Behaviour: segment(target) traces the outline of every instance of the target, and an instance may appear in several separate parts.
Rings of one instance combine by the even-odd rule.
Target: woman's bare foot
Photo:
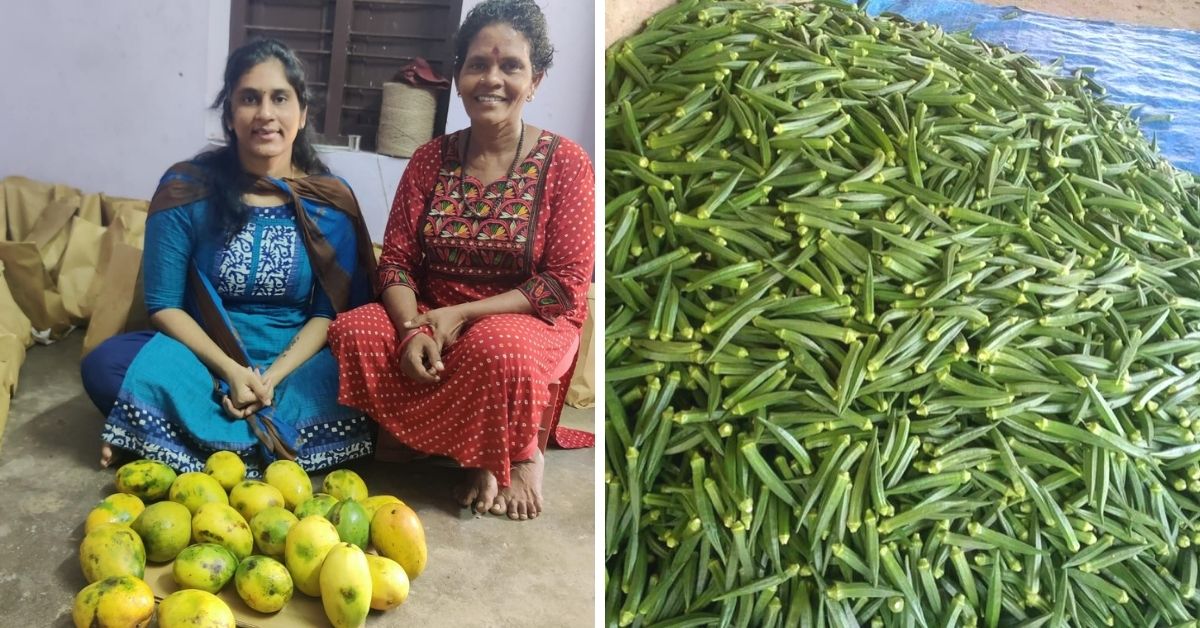
[[[516,463],[512,466],[510,486],[500,489],[490,513],[501,516],[506,513],[509,518],[515,520],[526,520],[536,518],[542,510],[542,497],[541,493],[545,462],[544,456],[540,450],[535,450],[534,458]]]
[[[107,443],[102,443],[101,449],[100,466],[102,468],[108,468],[113,463],[114,457],[114,453],[111,446]]]
[[[455,490],[456,499],[464,507],[472,508],[479,513],[485,513],[492,509],[497,496],[498,486],[495,476],[490,472],[484,469],[467,469],[467,478]]]

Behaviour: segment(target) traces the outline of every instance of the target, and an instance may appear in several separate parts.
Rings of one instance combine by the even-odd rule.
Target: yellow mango
[[[338,500],[352,499],[361,503],[368,498],[368,491],[365,483],[361,477],[353,471],[346,469],[337,469],[325,476],[323,483],[323,492],[331,495]]]
[[[112,576],[98,581],[86,587],[77,594],[72,610],[72,618],[76,628],[143,628],[149,624],[154,615],[155,607],[154,595],[150,587],[141,579],[131,576]]]
[[[240,563],[235,578],[235,583],[238,594],[248,606],[257,611],[267,613],[274,613],[283,608],[293,595],[293,581],[286,567],[276,560],[269,557],[255,555]]]
[[[335,628],[359,628],[365,624],[372,600],[372,580],[370,568],[365,554],[361,548],[350,543],[339,543],[329,550],[320,571],[320,589],[322,604],[328,619]]]
[[[236,628],[236,619],[228,605],[214,594],[196,589],[184,589],[171,594],[160,602],[158,612],[158,628]]]
[[[213,593],[218,593],[233,576],[238,566],[238,559],[225,547],[214,543],[202,543],[189,546],[180,552],[172,564],[172,574],[175,582],[182,589],[197,589]]]
[[[236,485],[230,492],[229,497],[230,503],[248,523],[259,512],[271,507],[283,507],[285,503],[282,493],[276,488],[264,482],[256,480],[244,480]]]
[[[85,522],[85,534],[102,525],[112,523],[129,524],[139,516],[145,507],[141,499],[134,495],[126,493],[114,493],[102,500],[88,515]]]
[[[369,537],[370,520],[367,516],[366,511],[360,503],[348,499],[339,502],[327,515],[328,520],[332,523],[338,531],[342,541],[349,542],[365,550]]]
[[[171,561],[185,548],[189,545],[192,535],[191,527],[192,515],[186,506],[173,501],[165,501],[151,504],[130,526],[142,539],[148,560],[159,563]]]
[[[397,497],[392,495],[374,495],[363,501],[362,505],[366,511],[368,520],[372,520],[378,508],[385,504],[392,503],[405,503]]]
[[[284,555],[285,543],[288,532],[299,520],[292,512],[280,507],[270,507],[258,513],[249,522],[256,545],[260,553],[269,556],[279,558]]]
[[[313,496],[313,489],[311,479],[301,466],[294,461],[284,460],[276,460],[267,467],[264,473],[264,481],[279,490],[283,497],[287,508],[293,510],[300,504]]]
[[[390,610],[404,603],[409,595],[410,581],[404,569],[396,562],[388,558],[367,553],[366,558],[370,569],[372,584],[371,609],[385,611]]]
[[[370,533],[371,541],[380,554],[397,562],[405,571],[410,579],[416,579],[424,570],[427,560],[427,551],[424,529],[415,512],[404,503],[390,503],[380,507],[372,519]]]
[[[285,543],[285,563],[292,577],[296,589],[307,595],[315,597],[321,593],[320,580],[321,566],[331,548],[338,544],[339,538],[337,530],[328,520],[316,515],[311,515],[302,519],[289,530]]]
[[[224,489],[218,481],[210,475],[199,472],[189,472],[178,476],[169,491],[169,500],[184,505],[193,516],[202,504],[211,502],[229,504],[229,498]]]
[[[217,480],[224,490],[228,491],[245,478],[246,468],[241,458],[234,452],[223,450],[214,453],[207,458],[203,472]]]
[[[252,554],[254,544],[253,536],[249,526],[241,515],[229,505],[217,503],[207,503],[200,507],[192,519],[192,540],[197,543],[217,543],[227,548],[239,561]]]
[[[144,577],[146,558],[145,548],[141,539],[129,526],[122,524],[106,524],[95,529],[86,535],[80,546],[80,562],[83,573],[89,584],[113,576],[133,576],[139,578]]]
[[[170,488],[177,476],[174,470],[163,463],[146,459],[140,459],[121,466],[116,472],[115,483],[118,492],[132,494],[138,497],[145,502],[157,501],[167,496]]]
[[[294,510],[294,514],[301,520],[310,515],[317,515],[327,518],[328,513],[339,500],[331,495],[324,493],[317,493],[297,506]]]

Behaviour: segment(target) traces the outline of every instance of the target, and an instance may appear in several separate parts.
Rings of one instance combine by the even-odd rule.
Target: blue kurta
[[[206,199],[153,213],[147,220],[143,268],[147,309],[151,313],[168,308],[186,309],[187,277],[191,265],[210,281],[252,363],[266,370],[311,317],[334,318],[334,308],[316,280],[291,204],[268,208],[254,207],[246,227],[227,239]],[[259,472],[258,440],[244,420],[231,418],[223,411],[212,373],[185,345],[160,332],[141,349],[129,368],[116,403],[108,417],[102,436],[105,442],[163,462],[182,472],[200,470],[213,451],[225,449],[241,453],[251,476]],[[297,462],[308,471],[319,470],[372,452],[371,424],[361,413],[337,403],[337,366],[328,348],[324,348],[275,386],[274,421],[294,427],[299,433]]]

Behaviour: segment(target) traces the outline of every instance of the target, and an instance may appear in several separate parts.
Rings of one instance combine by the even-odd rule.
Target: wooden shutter
[[[361,136],[360,150],[374,151],[384,84],[415,57],[424,57],[435,71],[449,79],[453,71],[453,36],[461,15],[461,0],[232,0],[230,51],[255,38],[273,37],[292,47],[303,62],[313,98],[308,116],[322,144],[346,145],[350,134]],[[444,134],[450,91],[439,91],[434,135]]]

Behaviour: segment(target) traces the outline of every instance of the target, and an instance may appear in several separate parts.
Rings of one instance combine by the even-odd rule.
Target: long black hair
[[[534,76],[546,71],[553,63],[554,48],[549,39],[545,17],[539,6],[532,0],[486,0],[470,10],[455,36],[455,77],[461,72],[469,48],[476,35],[484,28],[495,23],[506,23],[526,38],[530,46],[530,59]]]
[[[296,93],[301,110],[305,110],[311,98],[301,62],[289,47],[276,39],[258,39],[241,46],[230,54],[224,72],[223,87],[213,102],[212,109],[220,110],[226,145],[200,154],[195,160],[208,171],[212,205],[226,237],[232,237],[247,224],[251,210],[242,203],[241,198],[255,178],[244,171],[238,155],[237,137],[232,127],[232,103],[233,92],[243,75],[259,64],[274,58],[282,64],[286,78]],[[321,161],[314,148],[306,126],[298,131],[292,149],[292,165],[308,174],[328,174],[331,170]]]

